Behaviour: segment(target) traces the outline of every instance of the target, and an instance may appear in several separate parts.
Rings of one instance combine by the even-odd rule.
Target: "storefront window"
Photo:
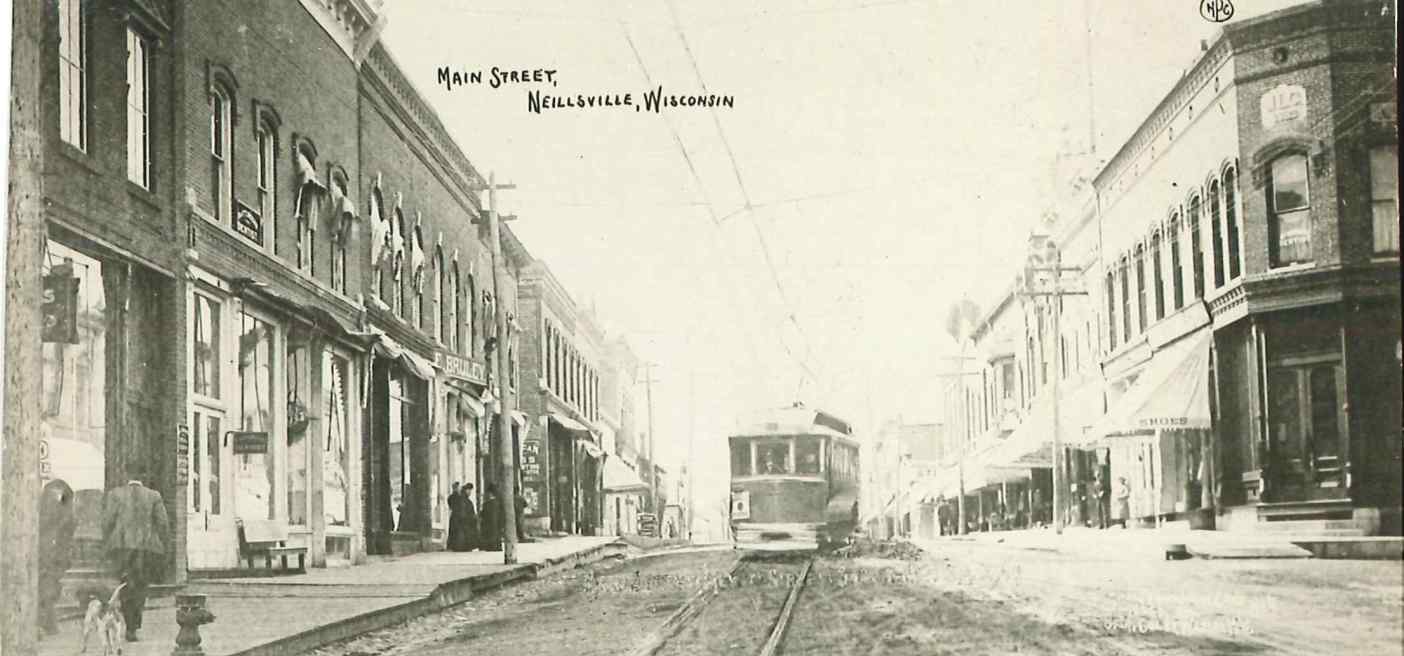
[[[275,467],[272,433],[274,428],[273,401],[274,362],[273,325],[244,312],[241,316],[238,363],[240,386],[240,430],[245,431],[270,433],[264,453],[247,453],[238,455],[236,510],[240,516],[272,519],[276,515],[273,494]]]
[[[47,324],[43,332],[40,468],[41,479],[65,481],[75,491],[76,536],[100,539],[100,503],[106,480],[106,332],[105,299],[101,262],[50,240],[44,262],[44,283],[46,294],[53,294],[54,303],[72,309],[56,313],[62,324]]]
[[[197,293],[194,297],[192,372],[193,390],[195,394],[216,398],[220,397],[220,306],[209,298]]]
[[[305,342],[293,349],[290,335],[286,362],[288,399],[287,436],[287,517],[289,525],[307,525],[309,512],[308,445],[310,420],[305,400],[311,397],[310,383],[311,365],[309,349]]]
[[[405,434],[406,420],[411,404],[407,397],[403,380],[397,376],[391,378],[389,385],[389,409],[388,413],[389,433],[391,501],[392,514],[396,530],[403,530],[404,505],[409,496],[409,490],[411,482],[411,469],[410,465],[411,451],[409,442]]]
[[[348,383],[350,379],[350,363],[348,359],[331,352],[323,352],[323,385],[325,420],[325,433],[322,474],[324,490],[323,502],[326,524],[330,526],[348,526],[350,513],[350,449],[348,433],[349,423],[349,404],[347,396]]]

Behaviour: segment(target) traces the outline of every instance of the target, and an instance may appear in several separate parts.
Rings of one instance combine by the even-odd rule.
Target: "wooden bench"
[[[305,571],[305,559],[308,548],[297,546],[287,546],[288,534],[286,525],[272,520],[238,520],[238,536],[241,560],[247,560],[250,569],[254,568],[254,556],[264,556],[265,568],[272,569],[272,561],[275,556],[279,558],[283,569],[288,569],[288,555],[297,555],[298,570]]]

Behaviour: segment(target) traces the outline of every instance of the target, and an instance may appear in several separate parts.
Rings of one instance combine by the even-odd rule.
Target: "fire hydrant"
[[[198,594],[178,594],[176,598],[176,621],[180,628],[175,640],[176,646],[172,653],[173,656],[200,656],[205,653],[201,647],[202,640],[198,627],[214,621],[215,617],[206,607],[206,596]]]

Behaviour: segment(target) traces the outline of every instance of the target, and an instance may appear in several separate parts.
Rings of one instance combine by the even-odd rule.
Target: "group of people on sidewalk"
[[[1081,500],[1086,506],[1086,526],[1102,529],[1118,525],[1125,529],[1131,517],[1130,510],[1131,489],[1125,477],[1119,477],[1114,491],[1105,483],[1099,471],[1087,486]],[[1042,490],[1034,489],[1031,494],[1033,507],[1027,510],[1020,499],[1012,509],[1002,504],[982,516],[966,517],[966,532],[982,532],[1046,527],[1052,524],[1052,503],[1043,499]],[[956,535],[959,531],[959,513],[957,500],[947,500],[944,496],[936,501],[937,526],[940,535]]]
[[[108,573],[117,580],[120,610],[126,628],[124,639],[130,642],[138,641],[149,583],[159,580],[167,563],[167,549],[171,542],[171,526],[162,494],[144,485],[150,479],[140,462],[128,464],[128,482],[107,491],[103,497],[101,513],[102,545]],[[40,497],[39,518],[40,522],[38,619],[41,635],[52,635],[58,632],[56,607],[62,590],[62,581],[74,558],[76,521],[73,490],[63,479],[54,479],[45,484]],[[92,597],[107,603],[112,590],[84,589],[78,591],[80,608]]]
[[[501,551],[503,547],[504,520],[501,499],[494,484],[490,482],[485,486],[481,516],[475,508],[472,492],[475,486],[471,483],[464,484],[453,482],[447,501],[450,513],[446,546],[451,551],[465,552],[480,549],[484,551]],[[528,541],[525,531],[523,518],[525,507],[525,502],[519,490],[515,498],[515,524],[518,542]]]

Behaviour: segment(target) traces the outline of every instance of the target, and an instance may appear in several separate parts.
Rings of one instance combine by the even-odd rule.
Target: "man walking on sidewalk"
[[[121,597],[121,609],[126,625],[126,640],[133,643],[138,639],[137,631],[141,629],[148,584],[159,575],[164,562],[165,546],[169,541],[169,521],[161,494],[145,486],[143,480],[150,480],[141,464],[133,463],[128,466],[131,478],[125,485],[108,491],[103,504],[103,534],[106,551],[117,574],[126,584]]]

